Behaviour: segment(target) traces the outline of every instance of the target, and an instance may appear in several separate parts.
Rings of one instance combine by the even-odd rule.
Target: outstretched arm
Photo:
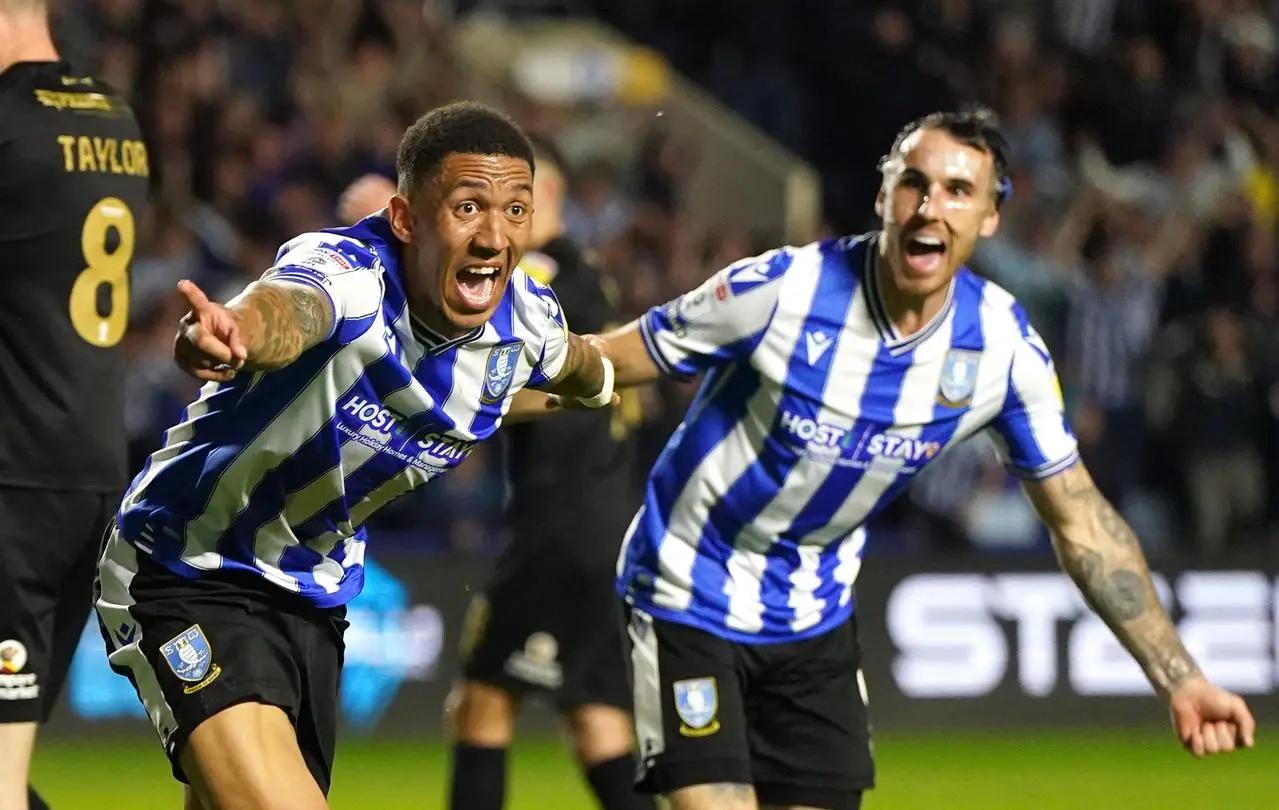
[[[1157,597],[1145,558],[1135,534],[1095,485],[1081,462],[1050,478],[1025,485],[1029,497],[1052,534],[1054,546],[1063,570],[1071,576],[1088,602],[1143,669],[1153,687],[1168,703],[1174,729],[1183,746],[1197,757],[1232,751],[1236,746],[1251,747],[1254,743],[1255,721],[1243,699],[1209,683],[1185,647]]]
[[[334,321],[333,305],[327,295],[315,287],[284,281],[257,281],[225,306],[212,302],[196,284],[183,280],[177,287],[192,309],[183,317],[174,348],[174,358],[179,366],[199,379],[217,381],[231,380],[239,370],[255,371],[282,368],[292,362],[304,351],[320,342],[331,332]]]
[[[1135,534],[1096,486],[1082,462],[1047,480],[1026,483],[1025,490],[1039,515],[1052,534],[1053,545],[1063,570],[1074,580],[1088,603],[1142,667],[1155,689],[1165,698],[1189,680],[1202,676],[1199,667],[1183,645],[1153,586],[1147,562]]]
[[[562,366],[556,377],[537,387],[541,391],[565,397],[589,399],[606,392],[603,404],[611,400],[613,385],[613,373],[600,348],[589,339],[568,332],[565,348],[565,358]]]
[[[622,400],[615,390],[643,385],[658,379],[662,374],[644,347],[637,321],[602,336],[584,336],[578,339],[585,345],[585,350],[579,350],[576,361],[571,354],[565,367],[573,363],[590,365],[586,351],[602,345],[604,353],[614,367],[613,392],[609,404],[616,405]],[[567,394],[560,388],[558,379],[537,389],[524,388],[514,396],[505,419],[508,424],[529,421],[567,410],[584,410],[590,408],[579,401],[577,394]]]
[[[293,362],[306,350],[323,341],[331,332],[334,320],[333,305],[322,292],[311,287],[285,281],[259,281],[250,285],[240,296],[228,303],[228,307],[239,323],[246,352],[244,368],[251,371],[281,368]]]

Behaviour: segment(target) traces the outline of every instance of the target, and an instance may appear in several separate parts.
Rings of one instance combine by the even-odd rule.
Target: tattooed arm
[[[1054,548],[1064,571],[1075,581],[1087,602],[1140,664],[1155,689],[1166,698],[1186,683],[1203,675],[1180,640],[1154,589],[1145,557],[1134,533],[1096,486],[1081,462],[1043,481],[1026,483],[1026,491],[1038,514],[1051,531]]]
[[[236,320],[246,352],[243,368],[250,371],[278,369],[290,364],[307,349],[316,345],[329,335],[334,321],[333,305],[325,294],[316,288],[295,283],[268,280],[253,283],[239,296],[227,305]]]
[[[307,349],[323,340],[331,331],[335,316],[330,298],[316,287],[282,281],[257,281],[227,305],[215,304],[191,281],[181,281],[177,287],[192,309],[183,317],[174,348],[175,362],[187,372],[202,380],[223,381],[232,379],[240,369],[252,371],[281,368],[288,365]]]

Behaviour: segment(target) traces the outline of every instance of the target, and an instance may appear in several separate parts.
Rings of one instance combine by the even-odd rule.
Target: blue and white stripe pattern
[[[560,307],[550,290],[516,269],[493,318],[485,325],[453,341],[437,336],[409,313],[395,239],[385,219],[375,215],[352,227],[305,234],[284,245],[264,278],[313,286],[330,296],[336,317],[331,335],[288,367],[206,385],[129,487],[118,513],[118,533],[109,541],[103,571],[110,567],[113,545],[129,544],[181,577],[198,578],[215,569],[245,569],[324,608],[349,602],[362,588],[366,519],[385,504],[458,464],[497,429],[512,397],[522,387],[546,382],[561,370],[567,353],[567,335]]]
[[[1076,440],[1067,424],[1051,358],[1009,293],[963,268],[956,278],[943,311],[914,336],[900,338],[886,316],[874,274],[875,235],[778,250],[726,267],[697,289],[641,318],[641,333],[655,364],[671,375],[707,374],[697,398],[656,464],[619,559],[618,588],[632,605],[662,619],[691,625],[728,639],[752,644],[819,636],[848,618],[865,536],[861,526],[948,446],[989,427],[1010,468],[1028,478],[1047,478],[1077,461]]]

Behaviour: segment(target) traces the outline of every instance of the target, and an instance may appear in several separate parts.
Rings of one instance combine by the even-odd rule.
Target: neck
[[[905,338],[917,333],[930,323],[942,310],[950,291],[950,284],[943,285],[940,289],[925,295],[917,295],[900,290],[894,281],[894,273],[889,265],[891,260],[885,253],[886,247],[881,239],[874,267],[879,294],[887,317],[899,336]]]
[[[46,13],[41,11],[15,12],[0,18],[0,26],[7,30],[4,44],[0,46],[0,73],[19,62],[49,62],[59,60],[59,55],[51,37]]]

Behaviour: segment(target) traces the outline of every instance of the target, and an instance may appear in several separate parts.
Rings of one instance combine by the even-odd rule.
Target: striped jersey
[[[705,372],[702,388],[650,474],[643,504],[631,524],[618,564],[618,589],[633,606],[664,620],[686,624],[744,644],[788,641],[822,634],[846,620],[853,610],[853,588],[865,539],[863,525],[947,447],[988,428],[1009,468],[1032,480],[1052,476],[1077,461],[1077,443],[1064,417],[1060,391],[1049,352],[1010,293],[963,268],[953,281],[944,308],[927,326],[910,337],[899,336],[886,315],[874,272],[877,234],[777,250],[729,266],[689,293],[642,316],[639,327],[649,355],[664,373],[681,378]]]
[[[206,384],[128,488],[117,517],[121,537],[177,575],[194,579],[216,569],[245,569],[322,607],[342,605],[357,595],[363,585],[364,523],[379,507],[457,465],[497,429],[513,395],[524,386],[545,384],[561,370],[567,353],[567,333],[559,305],[550,289],[516,269],[490,322],[461,337],[446,341],[409,313],[395,239],[385,218],[375,215],[354,226],[301,235],[284,245],[264,278],[312,286],[329,296],[336,317],[330,336],[284,369],[241,375],[229,382]]]

